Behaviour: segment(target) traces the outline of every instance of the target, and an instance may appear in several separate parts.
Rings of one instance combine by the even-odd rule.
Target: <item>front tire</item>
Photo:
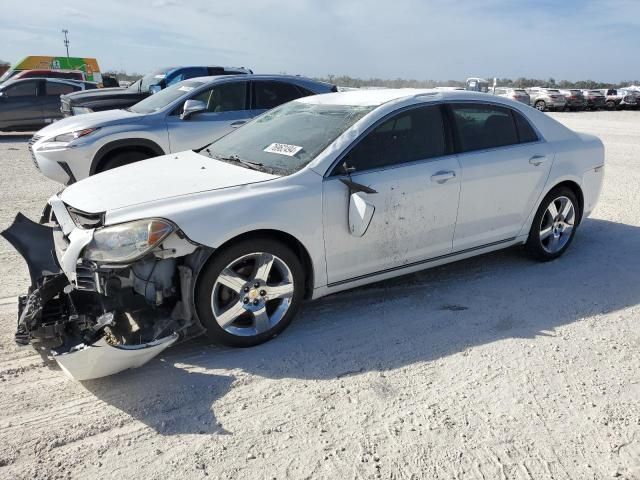
[[[581,213],[577,199],[572,190],[567,187],[561,186],[551,190],[542,201],[534,218],[525,247],[530,256],[539,261],[549,261],[558,258],[567,250],[573,239],[581,217]]]
[[[206,335],[214,342],[236,347],[250,347],[267,341],[279,334],[289,325],[296,314],[304,297],[304,274],[302,265],[296,254],[284,244],[269,238],[259,237],[241,241],[215,254],[200,276],[195,292],[195,303],[199,318],[206,329]]]
[[[534,105],[536,109],[542,112],[546,111],[547,107],[545,101],[541,100],[538,101],[534,103],[536,104]]]

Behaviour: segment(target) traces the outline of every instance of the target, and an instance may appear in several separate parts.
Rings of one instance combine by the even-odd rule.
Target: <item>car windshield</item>
[[[201,86],[203,82],[189,80],[191,81],[185,81],[169,87],[159,92],[148,97],[132,106],[127,110],[136,113],[147,114],[156,112],[164,108],[179,98],[185,95],[193,89]]]
[[[11,69],[9,69],[1,76],[0,77],[0,83],[1,83],[7,80],[13,75],[15,71]]]
[[[128,91],[139,92],[142,79],[138,79],[127,87],[126,88]]]
[[[143,92],[148,92],[150,86],[160,83],[166,76],[167,72],[173,68],[163,68],[150,73],[142,77],[140,91]]]
[[[291,101],[264,114],[242,127],[215,142],[201,152],[217,159],[237,162],[251,168],[263,169],[276,174],[287,175],[297,172],[309,163],[341,134],[376,107],[372,106],[361,106],[318,104],[296,101]]]

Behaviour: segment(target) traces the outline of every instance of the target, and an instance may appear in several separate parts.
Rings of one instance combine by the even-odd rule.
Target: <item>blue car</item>
[[[81,114],[114,109],[122,109],[130,107],[152,94],[158,92],[167,87],[187,79],[204,76],[249,74],[254,73],[249,69],[242,67],[198,66],[165,67],[149,73],[126,88],[105,88],[91,92],[80,92],[60,96],[62,114],[66,117]]]

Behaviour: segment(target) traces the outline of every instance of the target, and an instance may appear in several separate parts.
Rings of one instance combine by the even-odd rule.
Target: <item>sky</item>
[[[474,76],[509,78],[526,77],[575,80],[590,79],[612,83],[640,78],[640,0],[456,0],[374,0],[113,0],[92,2],[84,0],[2,0],[0,58],[12,63],[27,55],[65,55],[62,28],[69,29],[70,56],[96,57],[102,69],[144,73],[166,66],[183,65],[246,66],[258,73],[285,73],[312,76],[345,75],[361,78],[459,80]]]

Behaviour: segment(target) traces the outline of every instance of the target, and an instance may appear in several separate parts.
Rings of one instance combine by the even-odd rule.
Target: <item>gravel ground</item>
[[[640,479],[640,326],[640,112],[556,113],[552,116],[574,129],[599,135],[607,147],[606,181],[597,211],[581,225],[574,243],[563,258],[547,264],[532,263],[516,248],[339,294],[311,303],[281,337],[260,347],[242,350],[223,349],[195,340],[176,347],[143,368],[96,381],[75,383],[30,347],[18,348],[13,342],[16,306],[9,298],[23,291],[28,283],[26,269],[4,240],[0,245],[4,275],[0,284],[0,478],[261,478],[568,479]],[[57,186],[35,172],[26,149],[27,136],[0,134],[0,227],[5,228],[19,209],[34,218]]]

